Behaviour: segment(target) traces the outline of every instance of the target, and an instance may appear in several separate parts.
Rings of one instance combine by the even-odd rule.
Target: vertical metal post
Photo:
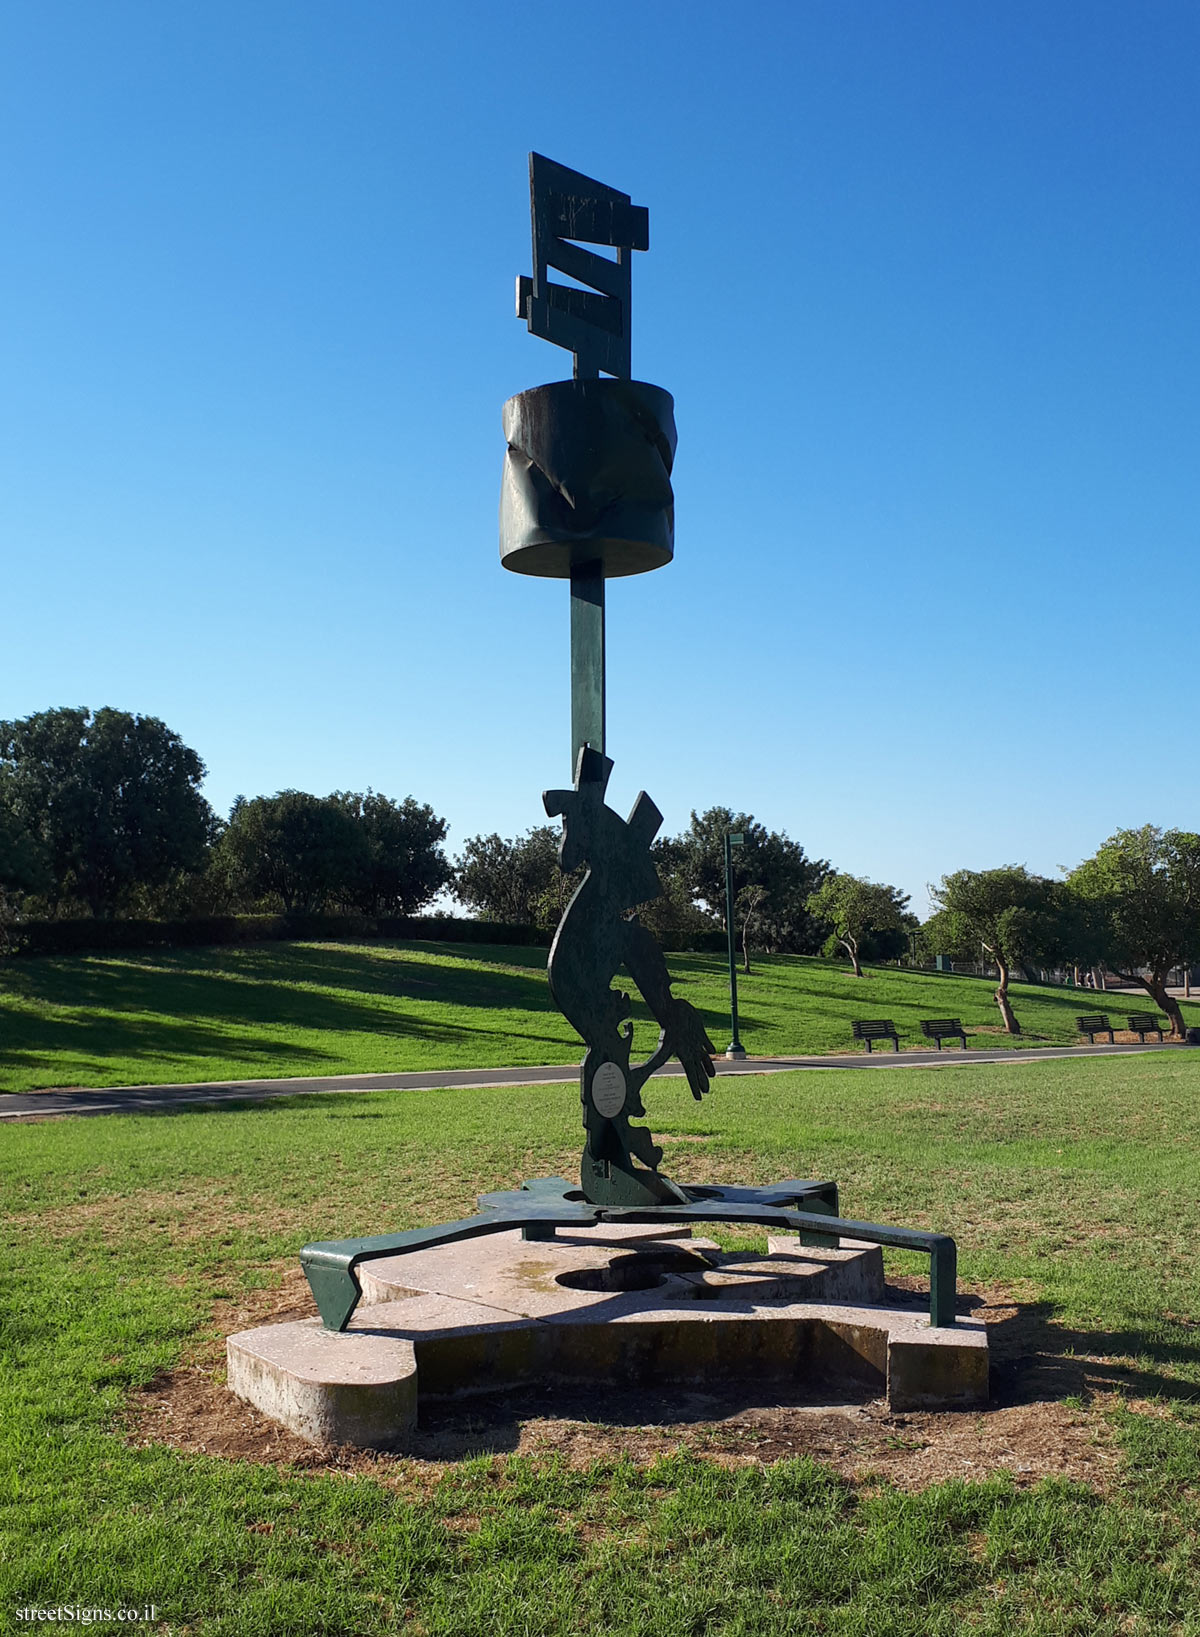
[[[732,834],[727,831],[724,838],[727,936],[730,992],[732,1038],[725,1055],[727,1059],[744,1059],[746,1054],[739,1038],[733,896],[732,861]]]
[[[957,1272],[957,1257],[955,1240],[939,1235],[934,1237],[931,1245],[930,1298],[930,1324],[934,1328],[952,1327],[955,1323],[955,1311]]]
[[[577,766],[580,749],[586,744],[603,754],[605,750],[605,590],[602,562],[593,561],[572,567],[570,578],[571,615],[571,656],[572,778]]]

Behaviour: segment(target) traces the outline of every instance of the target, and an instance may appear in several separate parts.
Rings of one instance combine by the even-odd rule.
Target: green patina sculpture
[[[765,1187],[677,1185],[659,1174],[660,1152],[647,1129],[630,1123],[645,1113],[640,1094],[649,1076],[676,1055],[697,1099],[710,1089],[713,1047],[694,1008],[673,994],[664,955],[634,912],[661,892],[650,849],[662,816],[643,791],[625,821],[604,800],[612,764],[605,754],[604,588],[606,579],[655,569],[672,560],[675,515],[670,477],[675,448],[673,400],[662,388],[630,380],[630,252],[648,247],[647,214],[619,192],[535,154],[530,162],[534,273],[518,281],[518,310],[532,332],[574,353],[574,377],[519,393],[504,406],[506,454],[501,504],[501,560],[513,571],[570,580],[572,787],[545,793],[546,812],[563,819],[562,864],[587,871],[560,922],[548,962],[552,996],[587,1046],[580,1077],[586,1139],[578,1188],[562,1177],[539,1178],[513,1190],[480,1196],[480,1214],[459,1221],[364,1238],[308,1244],[301,1261],[328,1331],[346,1330],[362,1296],[358,1268],[385,1256],[517,1229],[528,1239],[552,1239],[558,1230],[627,1222],[752,1224],[795,1232],[810,1243],[836,1246],[840,1236],[924,1252],[930,1257],[930,1317],[934,1327],[954,1324],[956,1249],[945,1235],[841,1219],[835,1182],[797,1179]],[[643,1062],[633,1063],[629,996],[612,985],[622,969],[629,973],[661,1029],[658,1049]],[[579,289],[550,281],[552,267],[590,288]],[[584,249],[578,241],[614,247],[616,260]]]
[[[595,749],[580,749],[573,790],[548,791],[543,798],[547,815],[563,817],[562,866],[567,873],[585,864],[588,870],[564,913],[551,948],[548,971],[552,998],[588,1046],[581,1073],[581,1092],[587,1141],[580,1170],[584,1198],[595,1203],[628,1205],[687,1201],[684,1192],[657,1172],[662,1153],[647,1129],[629,1122],[645,1113],[640,1094],[647,1079],[673,1056],[678,1056],[697,1100],[708,1090],[713,1076],[712,1044],[694,1007],[672,994],[670,973],[656,940],[630,911],[660,895],[661,888],[649,848],[663,817],[644,792],[640,793],[626,822],[603,801],[613,763]],[[645,1061],[631,1065],[632,1031],[629,995],[610,986],[621,967],[630,974],[661,1029],[657,1050]]]
[[[656,941],[631,912],[662,892],[649,850],[662,816],[643,791],[626,822],[603,802],[612,764],[605,755],[604,580],[649,571],[672,560],[674,540],[674,499],[670,479],[676,444],[672,397],[660,387],[630,380],[630,252],[648,248],[648,215],[624,194],[534,153],[530,159],[533,276],[518,279],[518,312],[533,333],[574,353],[574,378],[519,393],[504,406],[506,456],[501,499],[501,560],[511,571],[571,581],[572,788],[545,794],[546,813],[564,818],[561,860],[565,871],[588,867],[558,929],[548,962],[552,997],[586,1044],[580,1087],[587,1140],[581,1167],[581,1189],[589,1202],[628,1205],[681,1202],[686,1196],[657,1170],[662,1154],[647,1129],[629,1123],[645,1112],[640,1093],[649,1076],[678,1055],[697,1099],[707,1090],[713,1076],[712,1045],[694,1008],[672,995],[669,971]],[[632,1065],[629,996],[611,984],[624,967],[661,1026],[659,1047],[649,1060]],[[585,291],[550,280],[553,268],[591,287]],[[615,247],[616,260],[584,248],[578,241]]]

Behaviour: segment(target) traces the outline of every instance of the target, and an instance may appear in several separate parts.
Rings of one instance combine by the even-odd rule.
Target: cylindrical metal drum
[[[500,509],[500,550],[503,567],[533,576],[569,578],[573,566],[600,561],[606,578],[631,575],[663,566],[673,558],[673,493],[670,480],[676,444],[672,394],[648,383],[603,377],[551,383],[517,394],[504,404],[503,424],[507,445]]]

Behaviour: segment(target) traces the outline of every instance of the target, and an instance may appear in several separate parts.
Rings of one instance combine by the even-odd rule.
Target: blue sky
[[[571,367],[513,317],[513,279],[529,269],[527,151],[536,149],[627,191],[650,209],[651,253],[634,259],[634,373],[674,392],[678,425],[676,562],[609,588],[609,743],[616,806],[647,787],[673,832],[714,802],[748,810],[841,868],[901,885],[924,910],[924,883],[958,867],[1073,865],[1120,825],[1197,825],[1196,684],[1200,11],[1193,5],[918,0],[472,4],[48,1],[0,10],[0,199],[7,239],[0,265],[0,548],[5,596],[1,716],[71,703],[158,714],[204,757],[214,806],[284,787],[374,789],[429,801],[452,823],[451,846],[484,829],[512,835],[541,820],[540,791],[568,776],[567,588],[502,572],[496,538],[503,399]]]

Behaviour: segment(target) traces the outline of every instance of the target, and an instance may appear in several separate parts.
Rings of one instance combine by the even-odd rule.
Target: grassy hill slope
[[[476,945],[402,944],[341,945],[296,943],[127,955],[52,957],[7,962],[0,969],[0,1089],[11,1091],[74,1085],[95,1086],[573,1062],[581,1054],[578,1039],[550,1002],[541,950]],[[1020,1044],[1001,1032],[991,984],[977,979],[875,968],[858,980],[840,962],[787,956],[758,959],[753,974],[738,981],[743,1041],[752,1055],[829,1053],[851,1049],[851,1018],[891,1016],[908,1048],[920,1047],[919,1018],[957,1015],[980,1042],[992,1047]],[[1099,996],[1017,984],[1012,997],[1028,1043],[1075,1043],[1075,1014],[1095,1007]],[[720,956],[672,955],[678,990],[700,1010],[720,1050],[729,1042],[727,972]],[[635,1051],[649,1054],[658,1031],[640,1004],[635,1009]],[[1115,1018],[1146,1001],[1111,995],[1102,1003]],[[1189,1021],[1200,1022],[1200,1005],[1190,1006]]]

